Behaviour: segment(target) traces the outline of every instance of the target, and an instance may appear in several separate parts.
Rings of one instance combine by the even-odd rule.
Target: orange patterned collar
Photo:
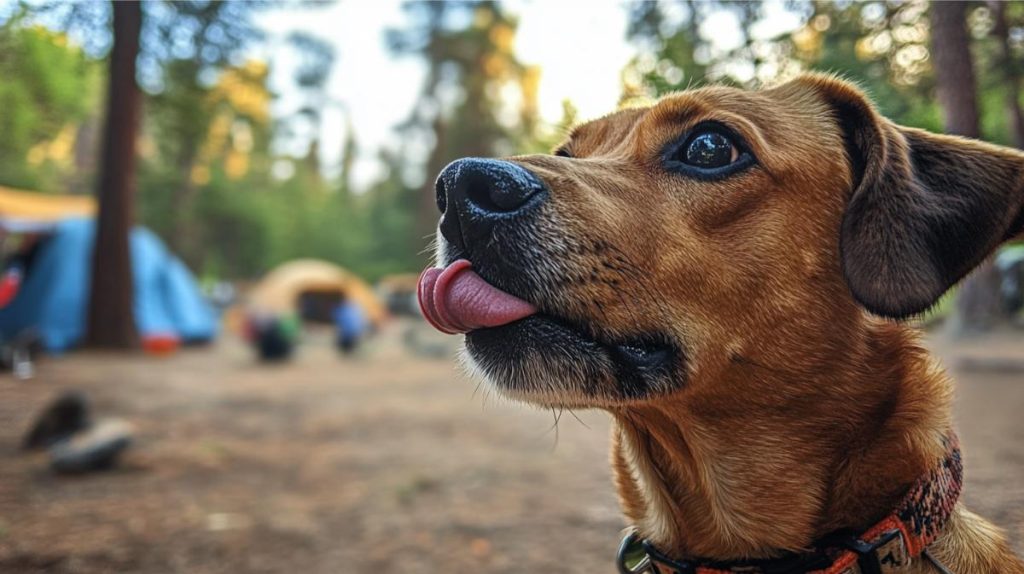
[[[943,530],[958,500],[962,484],[962,464],[959,441],[952,431],[945,440],[946,454],[936,467],[915,482],[890,514],[863,533],[837,532],[820,539],[806,552],[789,554],[775,559],[727,562],[699,559],[673,559],[660,552],[655,546],[632,531],[626,535],[619,548],[617,563],[621,574],[896,574],[920,558],[930,560],[942,573],[947,570],[928,553],[927,548]]]

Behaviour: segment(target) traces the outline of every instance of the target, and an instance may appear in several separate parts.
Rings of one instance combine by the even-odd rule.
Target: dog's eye
[[[692,166],[700,168],[718,168],[726,166],[736,161],[739,157],[739,153],[735,145],[724,135],[717,132],[710,131],[694,134],[684,147],[684,162]]]
[[[716,122],[705,122],[698,125],[684,138],[669,145],[664,151],[663,158],[666,169],[704,180],[713,180],[728,176],[754,163],[754,158],[748,151],[742,140],[728,127]]]

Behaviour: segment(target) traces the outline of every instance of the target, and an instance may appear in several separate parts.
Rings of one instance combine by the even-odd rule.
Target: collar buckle
[[[623,539],[617,553],[616,564],[619,574],[662,574],[662,569],[658,567],[658,563],[671,568],[670,572],[677,574],[693,574],[697,572],[696,565],[689,561],[678,562],[663,555],[651,544],[647,540],[640,537],[636,530],[631,530]]]
[[[857,564],[861,574],[883,574],[890,571],[894,568],[906,565],[906,544],[899,529],[891,529],[884,532],[871,542],[866,542],[855,535],[847,534],[841,535],[830,541],[837,547],[853,552],[858,556]],[[898,548],[893,548],[889,545],[894,541],[898,541]]]
[[[640,574],[652,571],[653,567],[650,557],[647,553],[637,532],[631,529],[629,533],[622,539],[616,557],[616,564],[619,574]]]

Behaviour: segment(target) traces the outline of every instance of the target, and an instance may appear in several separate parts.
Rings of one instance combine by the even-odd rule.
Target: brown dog
[[[450,164],[438,179],[439,226],[438,264],[421,277],[420,298],[427,319],[446,332],[465,333],[468,361],[504,395],[546,407],[602,408],[614,416],[612,462],[624,512],[637,531],[624,546],[626,567],[685,572],[883,572],[1024,573],[998,529],[959,505],[959,453],[951,426],[951,383],[900,319],[922,312],[1024,224],[1024,154],[984,143],[899,127],[880,116],[855,86],[829,77],[807,76],[759,93],[715,86],[668,96],[649,108],[623,110],[579,127],[553,156],[519,156],[505,161],[466,159]]]

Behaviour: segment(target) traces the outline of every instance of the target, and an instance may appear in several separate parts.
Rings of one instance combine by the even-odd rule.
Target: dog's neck
[[[846,527],[862,532],[889,512],[906,489],[943,455],[942,438],[950,428],[950,382],[934,366],[908,327],[866,319],[851,343],[815,371],[794,372],[790,367],[768,365],[736,357],[717,380],[674,398],[612,411],[614,419],[612,461],[625,514],[641,533],[670,555],[730,559],[770,557],[782,551],[799,551],[824,534]],[[746,393],[745,400],[722,399],[730,393]]]

